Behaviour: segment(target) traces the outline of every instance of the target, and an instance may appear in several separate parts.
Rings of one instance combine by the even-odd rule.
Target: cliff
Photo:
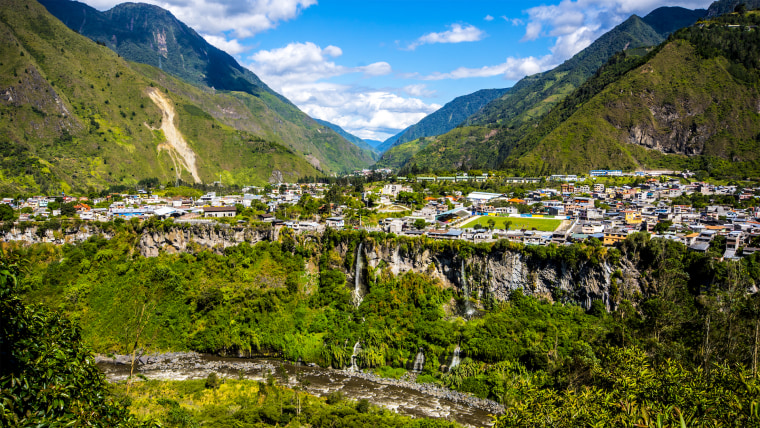
[[[522,289],[525,294],[541,297],[551,301],[574,302],[588,310],[594,300],[600,300],[608,310],[614,309],[622,299],[632,299],[644,293],[640,279],[642,275],[633,263],[623,257],[616,265],[607,260],[596,263],[589,261],[577,263],[573,266],[558,258],[541,260],[511,249],[479,252],[463,257],[461,253],[449,250],[437,251],[425,247],[406,251],[402,245],[388,245],[365,241],[360,247],[363,262],[358,266],[366,266],[366,271],[360,273],[360,282],[356,284],[356,269],[346,272],[349,276],[348,284],[354,284],[360,295],[365,295],[371,281],[366,280],[380,269],[387,268],[395,275],[401,275],[407,272],[425,273],[440,281],[443,286],[456,289],[461,297],[465,297],[462,310],[467,311],[468,304],[483,305],[483,301],[506,301],[514,290]],[[348,246],[344,244],[336,248],[344,260],[348,255]]]
[[[525,294],[537,296],[553,301],[576,303],[589,310],[593,301],[600,300],[608,310],[613,309],[623,299],[636,300],[636,296],[646,294],[639,270],[624,257],[614,263],[608,259],[567,261],[560,255],[538,257],[511,245],[476,246],[462,241],[444,243],[421,239],[403,241],[366,237],[352,245],[346,241],[341,241],[333,248],[321,237],[306,235],[298,239],[323,242],[318,247],[318,252],[335,251],[345,263],[335,267],[344,271],[347,276],[346,287],[354,289],[355,303],[366,294],[374,278],[386,269],[395,276],[409,272],[424,273],[439,281],[442,286],[455,289],[459,298],[460,312],[465,313],[481,308],[488,302],[508,300],[513,290],[522,289]],[[156,257],[161,253],[196,253],[207,249],[221,255],[224,249],[245,242],[252,244],[264,241],[280,241],[280,228],[267,225],[249,226],[232,226],[221,224],[181,224],[157,223],[134,230],[135,253],[145,257]],[[70,244],[82,242],[97,234],[109,240],[116,235],[116,227],[110,224],[87,224],[65,225],[53,230],[44,224],[24,228],[15,226],[4,232],[0,240],[7,242]]]

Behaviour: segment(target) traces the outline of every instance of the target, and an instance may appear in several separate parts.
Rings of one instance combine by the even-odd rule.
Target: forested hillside
[[[760,141],[760,114],[756,109],[759,98],[760,64],[752,53],[760,49],[760,32],[756,31],[760,14],[753,12],[745,15],[731,14],[681,30],[673,35],[670,41],[641,61],[629,60],[608,66],[578,92],[559,106],[530,134],[513,148],[505,145],[502,154],[508,154],[505,166],[536,171],[579,171],[597,168],[635,169],[640,168],[665,168],[703,170],[717,176],[746,177],[757,173],[757,154]]]
[[[705,14],[704,10],[694,11],[682,8],[658,8],[643,19],[634,15],[605,34],[570,59],[552,70],[523,78],[503,95],[483,107],[479,112],[468,118],[465,124],[491,128],[500,127],[500,140],[518,140],[531,130],[532,126],[544,116],[565,97],[574,91],[589,78],[616,53],[625,50],[638,52],[639,48],[651,47],[659,44],[680,25],[689,25]],[[493,151],[494,141],[478,141],[457,145],[461,150],[447,150],[452,138],[446,138],[439,141],[434,141],[410,161],[402,162],[409,165],[415,164],[423,169],[444,170],[462,167],[483,168],[496,168],[499,160],[495,158],[486,164],[475,163],[476,154],[481,151]]]
[[[286,98],[272,90],[253,73],[241,65],[231,56],[206,42],[199,34],[178,20],[169,12],[156,6],[137,3],[123,3],[105,12],[101,12],[83,3],[66,0],[47,0],[42,2],[45,7],[71,29],[111,49],[127,60],[149,65],[209,92],[215,93],[224,92],[239,99],[241,105],[231,114],[221,111],[214,115],[219,120],[237,129],[251,132],[259,137],[286,146],[321,170],[327,172],[342,172],[369,166],[373,161],[371,152],[359,149],[331,130],[326,129],[302,112]]]
[[[226,124],[248,118],[246,103],[255,97],[245,94],[232,96],[194,87],[151,67],[129,63],[115,53],[68,29],[37,3],[3,0],[0,15],[0,100],[0,137],[2,188],[3,192],[55,193],[107,188],[112,185],[134,185],[141,180],[155,178],[159,181],[212,182],[218,180],[220,172],[228,184],[265,184],[275,170],[294,181],[297,177],[319,175],[319,171],[291,150],[275,142],[272,135],[259,136],[251,130],[238,130]]]
[[[98,352],[129,353],[135,345],[156,350],[193,350],[231,355],[281,354],[284,358],[340,368],[349,366],[354,342],[363,346],[356,359],[362,368],[388,372],[395,368],[408,368],[420,349],[426,360],[418,381],[433,382],[507,404],[507,412],[498,422],[504,426],[534,426],[561,419],[560,426],[612,421],[627,424],[660,418],[672,425],[682,417],[693,427],[708,421],[745,425],[760,422],[750,403],[760,398],[756,376],[760,303],[750,291],[760,281],[760,256],[749,256],[738,262],[717,262],[712,258],[722,250],[717,247],[704,254],[690,252],[681,244],[635,233],[615,249],[581,243],[568,247],[533,247],[501,241],[495,244],[471,245],[463,242],[400,238],[390,235],[330,231],[318,238],[283,234],[279,241],[237,245],[217,254],[207,251],[142,258],[133,250],[141,233],[163,225],[154,223],[113,225],[111,241],[95,238],[76,246],[12,246],[9,253],[28,261],[27,273],[19,283],[28,300],[52,306],[82,325],[84,340]],[[509,254],[519,254],[533,270],[552,263],[583,276],[602,264],[612,271],[607,300],[594,300],[584,309],[573,302],[573,295],[585,290],[535,295],[531,284],[513,290],[506,301],[488,293],[482,285],[490,276],[470,261],[488,257],[502,260]],[[370,248],[395,248],[407,259],[431,254],[453,260],[454,276],[466,278],[458,287],[447,286],[430,273],[441,267],[422,267],[396,276],[388,266],[356,262]],[[358,274],[365,291],[357,307],[352,277]],[[461,348],[462,363],[448,371],[453,351]],[[134,341],[137,330],[142,331],[143,343]],[[137,317],[143,307],[151,315]],[[620,407],[620,400],[628,400],[630,407]],[[625,274],[635,268],[638,278]]]
[[[484,89],[464,96],[458,97],[424,118],[419,122],[407,128],[385,142],[377,148],[383,152],[400,144],[425,137],[441,135],[455,128],[490,102],[504,94],[509,89]]]
[[[758,50],[757,12],[730,14],[683,29],[671,35],[668,41],[652,49],[627,50],[614,56],[587,81],[537,121],[515,127],[493,128],[486,139],[463,142],[444,136],[425,145],[411,160],[400,163],[406,173],[414,166],[419,170],[454,170],[462,168],[497,168],[524,174],[535,175],[564,172],[581,173],[592,169],[605,168],[629,170],[654,168],[699,170],[720,177],[747,177],[757,173],[756,157],[760,122],[755,106],[758,97],[757,64],[750,53]],[[495,151],[500,153],[489,162],[479,163],[477,153]],[[450,145],[459,149],[447,150]]]

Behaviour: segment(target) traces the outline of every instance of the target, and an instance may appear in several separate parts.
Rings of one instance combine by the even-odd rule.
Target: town
[[[258,187],[204,191],[190,187],[138,188],[125,192],[77,197],[68,195],[7,198],[0,201],[6,207],[0,210],[3,219],[21,223],[47,221],[63,218],[103,222],[153,218],[181,223],[216,223],[242,225],[252,222],[261,222],[302,232],[349,228],[439,239],[455,239],[483,242],[505,239],[531,245],[567,245],[576,241],[611,247],[637,231],[684,243],[692,251],[714,253],[722,259],[732,260],[757,252],[760,244],[760,187],[734,183],[719,184],[692,180],[690,172],[662,171],[624,173],[617,171],[593,170],[587,175],[555,175],[547,177],[504,177],[479,171],[451,176],[396,177],[385,171],[359,171],[328,183],[281,183]]]

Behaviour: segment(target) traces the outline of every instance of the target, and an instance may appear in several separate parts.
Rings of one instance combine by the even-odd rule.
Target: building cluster
[[[237,195],[217,195],[214,191],[197,198],[185,197],[163,197],[142,192],[138,194],[115,194],[91,200],[85,197],[79,198],[68,196],[35,196],[27,199],[15,200],[8,198],[0,201],[20,211],[18,220],[22,222],[34,220],[41,220],[61,216],[61,205],[74,203],[75,214],[79,219],[87,221],[109,221],[117,218],[128,219],[136,218],[143,219],[154,217],[161,219],[173,218],[179,221],[188,221],[211,220],[215,218],[235,217],[239,207],[248,208],[255,204],[260,207],[265,206],[267,212],[274,212],[282,203],[295,204],[306,194],[321,199],[328,186],[320,182],[306,185],[285,185],[265,191],[261,188],[250,187],[242,190],[250,192]],[[263,214],[261,220],[278,222],[271,214]]]
[[[438,198],[417,193],[405,183],[389,183],[374,192],[367,191],[362,196],[366,206],[378,207],[380,223],[369,228],[359,220],[359,227],[399,234],[424,235],[440,239],[463,239],[477,241],[508,239],[533,245],[564,244],[595,239],[605,245],[614,245],[633,233],[643,231],[686,244],[693,251],[706,252],[718,242],[724,258],[732,259],[756,252],[760,244],[760,206],[740,203],[760,196],[760,189],[741,189],[735,186],[717,186],[701,182],[682,184],[678,179],[652,178],[637,186],[610,186],[592,181],[580,181],[574,176],[551,176],[547,187],[516,194],[474,192],[464,195],[460,192]],[[38,196],[18,201],[7,199],[0,201],[22,211],[18,221],[39,220],[60,215],[61,204],[73,205],[79,219],[105,221],[117,218],[173,218],[177,221],[212,221],[216,218],[235,217],[241,208],[254,207],[261,213],[259,219],[298,230],[321,230],[326,227],[343,228],[349,225],[341,215],[347,207],[330,205],[316,221],[301,222],[278,220],[272,215],[281,204],[296,204],[306,195],[322,199],[329,188],[328,184],[315,183],[296,185],[284,184],[275,188],[246,188],[241,195],[217,195],[212,192],[198,198],[162,197],[145,193],[134,195],[116,195],[90,200],[83,198]],[[554,231],[500,229],[494,220],[490,228],[463,228],[478,217],[547,218],[559,220],[560,226]],[[411,195],[423,201],[403,200]],[[698,206],[691,206],[690,200],[699,200]],[[418,208],[409,208],[411,201]],[[724,201],[724,205],[709,201]]]
[[[667,181],[652,178],[640,186],[606,186],[600,183],[578,183],[566,180],[558,180],[557,187],[538,189],[519,196],[495,193],[473,192],[460,198],[450,197],[446,200],[431,200],[421,209],[406,217],[386,219],[383,225],[387,232],[415,235],[425,234],[437,238],[481,241],[508,239],[528,244],[545,245],[552,243],[560,245],[595,239],[606,245],[614,245],[633,233],[642,231],[683,243],[693,251],[706,252],[715,239],[723,237],[720,247],[724,258],[733,259],[755,252],[760,244],[760,207],[736,208],[734,202],[729,205],[711,204],[695,207],[690,204],[678,204],[674,199],[699,193],[705,196],[704,200],[740,201],[760,197],[760,189],[740,189],[735,186],[716,186],[701,182],[686,184],[674,179]],[[562,220],[560,228],[552,232],[532,230],[502,230],[462,229],[461,226],[480,216],[527,218],[550,218]],[[415,222],[420,218],[431,224],[426,230],[419,230]],[[389,186],[383,189],[388,192],[405,188]]]

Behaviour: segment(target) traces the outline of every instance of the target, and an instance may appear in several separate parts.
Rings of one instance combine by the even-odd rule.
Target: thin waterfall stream
[[[362,251],[363,243],[360,242],[357,248],[355,268],[354,283],[354,289],[352,295],[354,304],[358,307],[361,303],[363,298],[362,294],[361,285],[361,278],[363,267]]]

